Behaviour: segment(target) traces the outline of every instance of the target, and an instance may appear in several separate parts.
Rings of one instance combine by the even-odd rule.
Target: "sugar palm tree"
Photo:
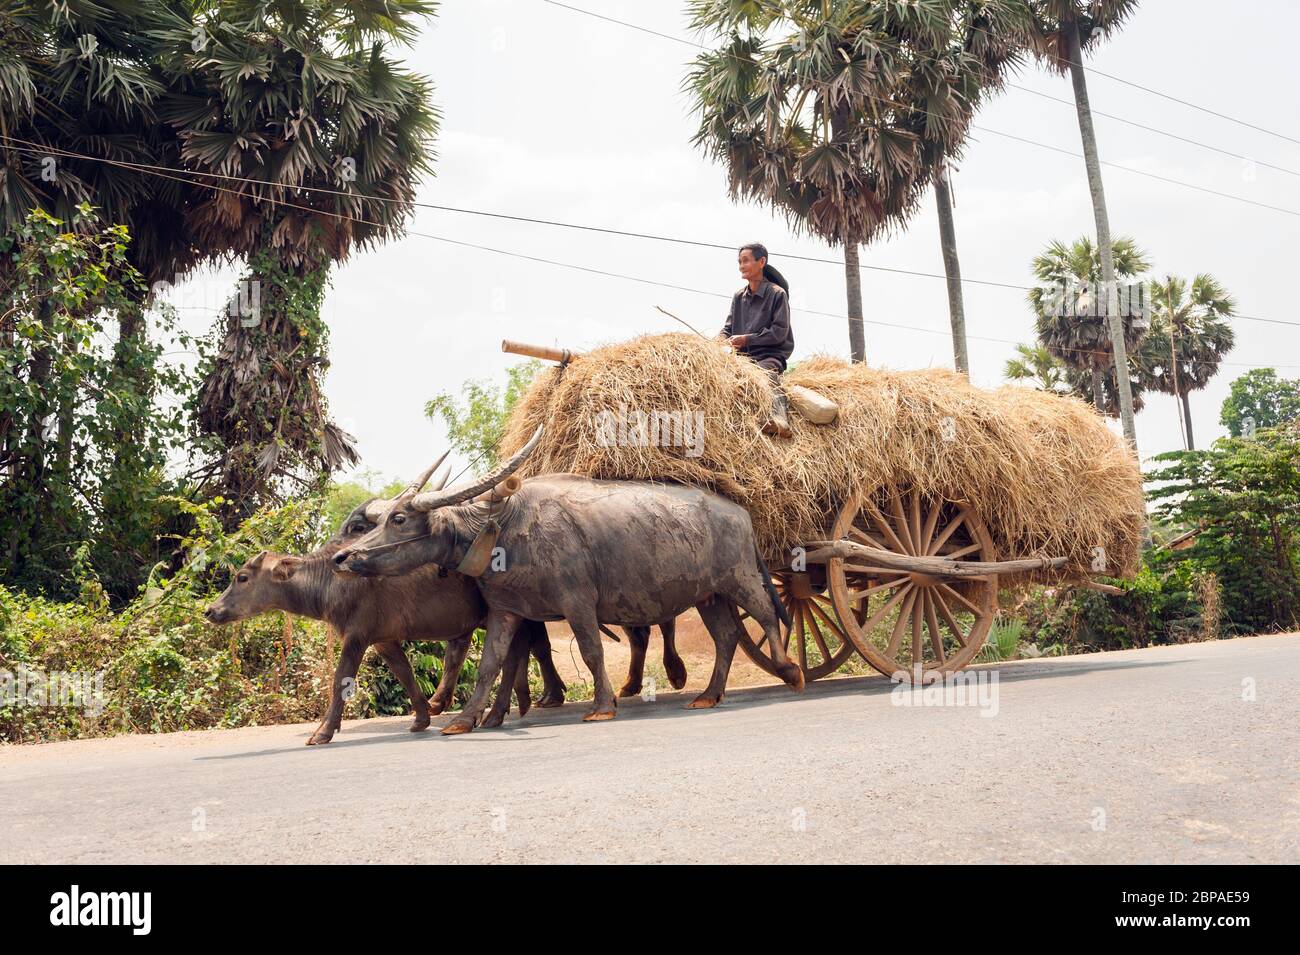
[[[410,210],[417,178],[430,170],[437,120],[427,80],[403,70],[388,57],[385,45],[413,40],[417,21],[436,9],[428,0],[67,0],[56,5],[0,0],[0,137],[0,224],[13,227],[37,204],[67,220],[76,202],[90,200],[105,218],[131,228],[130,256],[150,287],[160,279],[175,280],[199,263],[246,259],[262,294],[259,323],[235,313],[222,326],[196,411],[200,441],[214,451],[213,488],[234,502],[231,518],[285,481],[308,483],[353,458],[351,439],[328,421],[318,382],[327,359],[319,309],[330,265],[351,251],[399,235]],[[110,164],[102,160],[172,167],[177,176]],[[142,332],[138,316],[124,316],[123,342]],[[247,180],[193,180],[196,172],[212,172]]]
[[[1235,301],[1212,275],[1201,273],[1190,282],[1172,275],[1151,284],[1152,325],[1150,334],[1139,350],[1138,361],[1146,386],[1174,396],[1179,403],[1186,450],[1195,449],[1189,399],[1190,392],[1204,388],[1219,369],[1222,359],[1234,346],[1235,334],[1227,320],[1235,313]]]
[[[933,179],[953,338],[954,363],[957,370],[969,375],[969,360],[965,329],[964,303],[950,183],[951,162],[959,158],[965,139],[969,118],[988,95],[1002,88],[1004,75],[1020,62],[1033,23],[1025,0],[972,0],[950,4],[950,31],[940,47],[930,50],[920,49],[911,71],[913,92],[921,97],[916,105],[927,118],[922,128],[923,162],[933,168]]]
[[[1082,58],[1084,51],[1094,49],[1106,38],[1118,30],[1136,8],[1138,0],[1030,0],[1035,20],[1035,53],[1049,68],[1071,76],[1085,163],[1093,206],[1098,247],[1101,251],[1101,278],[1106,297],[1107,326],[1113,341],[1113,362],[1116,369],[1127,367],[1127,348],[1117,301],[1116,266],[1111,257],[1112,238]],[[1136,439],[1132,396],[1127,373],[1117,376],[1119,402],[1124,435],[1136,452]]]
[[[1068,378],[1068,367],[1043,345],[1017,344],[1016,349],[1017,357],[1007,360],[1004,369],[1004,377],[1012,381],[1031,383],[1038,390],[1056,393],[1068,392],[1071,388]]]
[[[188,270],[199,257],[181,230],[180,215],[185,186],[104,161],[158,163],[166,152],[170,132],[159,126],[154,109],[166,86],[156,67],[160,31],[185,25],[173,4],[127,0],[70,0],[56,4],[34,4],[20,0],[0,0],[0,137],[0,231],[12,232],[38,207],[67,223],[98,221],[75,213],[79,202],[92,202],[99,211],[98,220],[127,225],[133,237],[127,254],[148,285]],[[126,335],[135,334],[138,317],[123,313]]]
[[[1103,363],[1099,377],[1088,371],[1067,367],[1066,378],[1072,393],[1085,400],[1091,400],[1100,412],[1108,417],[1118,419],[1121,413],[1114,363]],[[1145,408],[1144,381],[1135,353],[1129,358],[1129,388],[1135,413],[1140,413]]]
[[[910,62],[916,57],[903,37],[922,37],[925,49],[939,48],[951,29],[948,3],[896,4],[794,0],[692,0],[688,7],[693,28],[717,39],[718,48],[698,56],[685,84],[701,120],[693,142],[726,166],[731,197],[763,202],[782,212],[797,231],[807,232],[844,249],[850,352],[856,362],[865,358],[859,246],[906,219],[917,207],[931,171],[923,161],[918,124],[926,121],[909,94]]]
[[[1101,254],[1086,235],[1069,244],[1055,239],[1031,264],[1037,283],[1027,296],[1035,315],[1038,342],[1078,374],[1071,380],[1092,398],[1095,408],[1108,414],[1106,394],[1107,368],[1111,368],[1111,384],[1115,386],[1116,412],[1122,415],[1124,390],[1132,394],[1131,377],[1127,375],[1119,385],[1114,380],[1113,338],[1105,311],[1095,297],[1101,270]],[[1112,245],[1110,258],[1117,275],[1134,279],[1150,267],[1145,255],[1130,238],[1119,238]],[[1126,308],[1121,325],[1121,342],[1132,351],[1147,333],[1148,323],[1141,304],[1125,294]]]
[[[219,343],[207,364],[196,410],[199,433],[215,453],[206,473],[213,487],[234,503],[226,515],[232,521],[261,499],[314,483],[356,457],[351,437],[329,421],[319,383],[326,361],[326,332],[319,315],[330,267],[353,251],[399,236],[412,209],[418,177],[431,171],[438,116],[430,101],[431,84],[388,58],[386,44],[412,41],[418,18],[432,15],[436,5],[425,0],[298,0],[187,0],[187,23],[163,33],[162,71],[169,85],[156,110],[178,142],[177,164],[186,170],[219,174],[196,194],[185,210],[184,227],[207,257],[243,258],[250,265],[245,279],[261,297],[255,308],[231,308],[218,329]]]

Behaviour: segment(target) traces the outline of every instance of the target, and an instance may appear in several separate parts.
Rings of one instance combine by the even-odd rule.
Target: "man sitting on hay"
[[[748,285],[735,293],[727,320],[720,333],[739,354],[752,360],[769,373],[773,389],[770,419],[763,427],[765,433],[787,437],[791,434],[788,422],[788,399],[780,380],[794,347],[788,299],[788,282],[768,261],[768,252],[762,243],[750,243],[740,248],[738,255],[739,270]]]

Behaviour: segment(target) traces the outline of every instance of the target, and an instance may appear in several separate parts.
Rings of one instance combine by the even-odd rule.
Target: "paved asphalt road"
[[[685,711],[679,694],[626,702],[614,722],[582,725],[580,704],[509,721],[503,729],[450,738],[407,732],[405,718],[353,722],[327,747],[302,746],[310,727],[299,725],[72,742],[0,749],[0,862],[692,862],[1300,862],[1300,636],[1289,635],[1026,662],[1000,667],[995,708],[897,706],[883,679],[843,679],[814,684],[801,699],[780,686],[735,692],[715,711]]]

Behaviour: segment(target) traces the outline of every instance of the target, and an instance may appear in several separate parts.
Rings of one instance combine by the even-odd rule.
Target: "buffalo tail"
[[[792,621],[786,609],[782,603],[772,581],[766,564],[755,543],[755,556],[764,581],[764,586],[768,593],[778,618],[783,622],[788,630],[792,628]]]

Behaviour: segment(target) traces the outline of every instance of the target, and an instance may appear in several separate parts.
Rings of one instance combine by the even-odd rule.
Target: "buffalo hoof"
[[[617,715],[616,710],[599,711],[593,710],[584,715],[582,719],[585,722],[590,722],[605,721],[614,719]]]
[[[700,695],[685,706],[689,709],[700,709],[713,708],[719,705],[721,701],[721,697],[712,697]]]
[[[686,685],[687,679],[687,671],[683,661],[679,658],[664,661],[665,670],[671,686],[676,690],[681,690]]]
[[[442,713],[448,708],[448,703],[434,699],[428,701],[428,710],[430,715],[438,715]]]
[[[634,684],[629,682],[624,684],[619,690],[617,695],[621,698],[627,698],[637,696],[642,692],[642,685],[639,683]]]
[[[782,679],[796,692],[802,692],[805,688],[805,679],[803,671],[800,667],[794,664],[787,664],[787,669],[783,669],[781,672]]]
[[[469,733],[474,729],[473,721],[462,717],[451,722],[441,730],[441,735],[459,735]]]
[[[306,745],[310,746],[327,744],[331,742],[333,734],[328,732],[324,732],[318,730],[307,740]]]
[[[430,719],[429,715],[417,715],[415,719],[409,728],[409,732],[416,733],[421,732],[427,729],[430,724]]]
[[[488,713],[480,724],[481,727],[488,728],[498,728],[503,724],[505,716],[504,712],[494,711]]]
[[[524,695],[523,697],[517,699],[517,707],[519,716],[522,718],[528,713],[532,706],[532,701],[528,695]]]
[[[563,691],[557,693],[553,693],[548,691],[534,703],[537,708],[556,708],[564,705],[565,699]]]

